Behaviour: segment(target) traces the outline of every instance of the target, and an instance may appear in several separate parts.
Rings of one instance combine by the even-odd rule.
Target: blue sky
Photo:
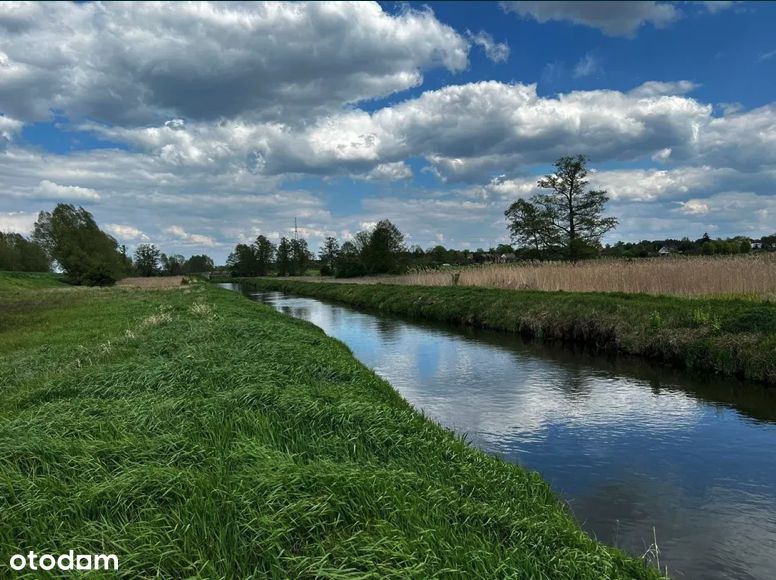
[[[292,231],[294,216],[314,248],[326,234],[344,239],[384,217],[396,222],[411,244],[478,248],[508,240],[502,212],[515,199],[532,195],[537,179],[559,155],[583,153],[591,160],[593,185],[609,190],[611,211],[621,224],[605,241],[690,236],[762,235],[776,231],[776,39],[776,2],[509,2],[363,3],[343,4],[67,4],[0,3],[0,229],[29,232],[37,213],[61,201],[85,206],[121,244],[158,243],[166,252],[207,253],[222,261],[236,243],[252,240],[260,233],[275,239]]]

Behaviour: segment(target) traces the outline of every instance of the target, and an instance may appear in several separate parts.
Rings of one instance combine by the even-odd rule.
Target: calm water
[[[569,504],[587,532],[634,555],[642,555],[657,537],[661,564],[674,578],[776,578],[776,392],[726,379],[700,379],[647,362],[621,358],[603,358],[557,346],[548,347],[495,333],[469,331],[381,316],[315,300],[270,292],[248,294],[288,314],[310,321],[349,346],[357,358],[390,382],[409,401],[439,423],[465,434],[480,448],[539,472]]]

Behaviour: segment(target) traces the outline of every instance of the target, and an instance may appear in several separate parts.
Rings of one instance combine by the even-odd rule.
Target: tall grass
[[[562,262],[492,265],[469,267],[458,270],[434,270],[414,272],[406,275],[379,279],[384,283],[433,286],[447,286],[452,284],[452,273],[460,270],[459,285],[494,288],[586,292],[621,292],[691,296],[721,294],[742,294],[761,295],[776,294],[776,253],[748,256],[712,257],[673,257],[629,260],[609,259],[585,261],[575,264]]]
[[[126,577],[287,578],[501,578],[656,578],[657,571],[589,538],[538,475],[479,452],[415,412],[389,385],[354,359],[346,347],[314,327],[227,291],[196,284],[176,290],[93,289],[4,294],[0,317],[13,324],[0,325],[0,576],[9,576],[8,561],[12,553],[116,553],[120,575]]]

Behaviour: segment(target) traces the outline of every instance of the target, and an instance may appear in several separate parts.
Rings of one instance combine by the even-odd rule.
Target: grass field
[[[394,314],[506,331],[543,339],[580,342],[595,349],[638,355],[658,359],[679,367],[740,377],[776,385],[776,302],[761,299],[725,298],[687,298],[619,293],[583,293],[509,290],[468,287],[432,287],[379,284],[331,284],[267,278],[238,280],[259,289],[280,290],[300,295],[339,301],[359,307],[376,309]]]
[[[0,292],[7,292],[19,290],[42,288],[53,288],[58,287],[63,288],[67,286],[58,276],[47,273],[9,272],[0,271]]]
[[[656,578],[656,570],[588,538],[539,476],[481,453],[414,412],[389,385],[355,360],[347,348],[309,324],[284,316],[235,294],[199,283],[172,290],[13,288],[0,278],[0,348],[0,576],[9,576],[8,559],[16,552],[117,554],[123,577],[462,578]]]
[[[421,271],[399,276],[360,279],[356,282],[435,286],[452,286],[452,273],[460,272],[459,285],[493,288],[577,292],[616,292],[658,294],[683,296],[718,295],[722,294],[768,296],[776,301],[776,253],[763,254],[720,257],[674,257],[626,260],[613,259],[589,260],[573,264],[566,262],[551,262],[531,264],[503,264]]]

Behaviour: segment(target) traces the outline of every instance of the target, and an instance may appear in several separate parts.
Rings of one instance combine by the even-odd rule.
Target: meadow
[[[117,554],[120,577],[257,577],[398,578],[416,577],[657,578],[658,571],[588,537],[539,475],[485,454],[418,414],[385,382],[355,360],[347,348],[310,324],[288,317],[233,293],[198,283],[167,289],[103,288],[65,288],[57,280],[40,278],[24,287],[7,275],[0,276],[0,569],[5,577],[10,556],[16,552]]]
[[[458,285],[506,289],[578,292],[616,292],[682,296],[723,295],[744,295],[776,297],[776,252],[748,255],[711,257],[671,257],[636,259],[611,259],[589,260],[576,263],[559,262],[500,264],[418,271],[399,276],[363,278],[356,282],[432,286],[452,286],[452,273],[460,273]]]

